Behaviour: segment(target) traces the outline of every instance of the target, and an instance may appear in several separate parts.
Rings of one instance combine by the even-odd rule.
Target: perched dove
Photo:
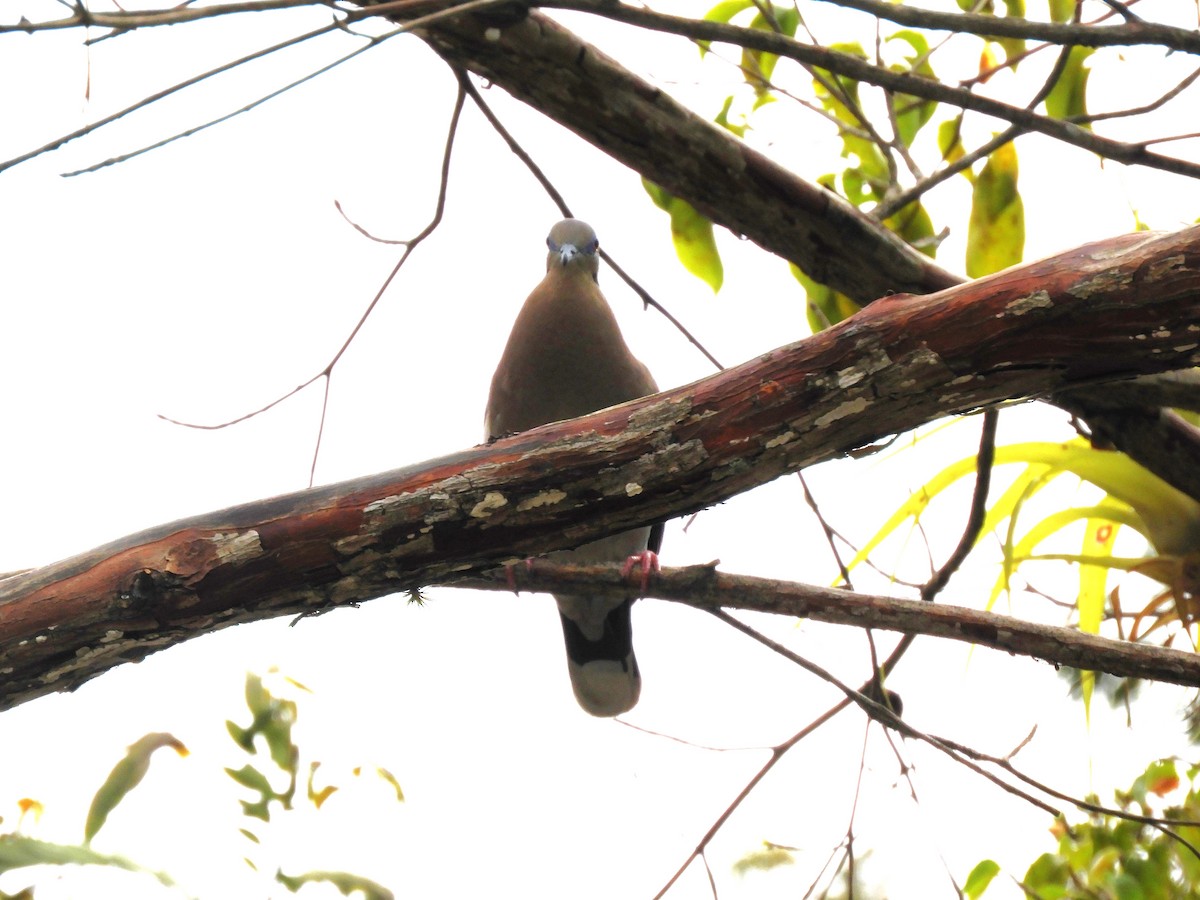
[[[593,412],[656,392],[657,387],[646,367],[633,356],[598,285],[598,241],[592,228],[578,219],[566,219],[553,226],[548,237],[547,274],[523,303],[492,381],[484,423],[489,439]],[[595,716],[614,716],[633,708],[639,696],[641,680],[633,650],[630,613],[633,595],[620,600],[569,594],[556,596],[565,638],[568,667],[574,694],[584,710]],[[546,558],[560,562],[591,563],[627,560],[627,566],[639,565],[644,576],[655,563],[662,525],[621,533],[572,550],[553,553]]]

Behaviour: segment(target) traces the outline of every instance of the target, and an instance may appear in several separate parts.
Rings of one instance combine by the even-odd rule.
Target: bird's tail
[[[616,716],[633,708],[640,694],[641,680],[632,645],[631,610],[632,600],[626,600],[610,610],[604,616],[601,629],[587,628],[588,633],[599,631],[597,639],[592,639],[568,613],[577,614],[581,599],[572,597],[566,604],[561,598],[559,603],[566,647],[568,667],[573,690],[579,703],[584,710],[594,716]]]

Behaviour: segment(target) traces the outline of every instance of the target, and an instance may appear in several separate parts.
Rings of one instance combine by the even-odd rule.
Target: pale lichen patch
[[[627,496],[632,497],[636,496],[643,492],[643,489],[641,485],[635,482],[630,482],[625,485],[625,491]]]
[[[539,492],[538,494],[520,501],[516,507],[517,511],[522,512],[527,510],[556,504],[560,502],[568,496],[565,492],[557,489],[552,489]]]
[[[997,318],[1006,315],[1020,316],[1037,309],[1053,307],[1053,301],[1048,292],[1044,290],[1038,290],[1028,295],[1017,298],[1008,302],[1001,313],[997,314]]]
[[[472,508],[469,514],[472,518],[486,518],[491,516],[493,512],[509,504],[508,500],[502,493],[495,491],[490,491]]]
[[[822,428],[843,418],[863,412],[869,405],[867,399],[861,397],[840,404],[832,410],[817,418],[815,423],[818,428]]]
[[[798,436],[795,431],[789,430],[767,441],[764,445],[766,449],[771,449],[789,443]]]
[[[1069,294],[1080,299],[1086,299],[1096,294],[1109,292],[1132,283],[1132,274],[1120,272],[1104,272],[1087,277],[1066,289]]]
[[[224,533],[215,533],[210,539],[215,549],[218,558],[224,562],[237,561],[242,561],[260,556],[263,552],[259,534],[256,530],[251,529],[244,532]]]

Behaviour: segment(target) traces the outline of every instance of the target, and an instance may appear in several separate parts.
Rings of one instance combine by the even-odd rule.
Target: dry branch
[[[788,615],[835,624],[866,627],[956,640],[1044,660],[1048,663],[1200,687],[1200,654],[1085,634],[1073,629],[1028,622],[1006,615],[955,606],[853,592],[717,571],[710,566],[664,569],[652,578],[643,596],[683,602],[701,609],[739,609]],[[585,589],[594,596],[628,596],[631,584],[619,566],[570,566],[541,563],[529,570],[516,565],[511,576],[517,589],[540,591]],[[507,576],[494,575],[462,581],[461,586],[492,590],[510,590]]]
[[[69,689],[117,664],[226,625],[348,604],[481,571],[504,561],[583,543],[601,535],[692,512],[788,473],[944,416],[1007,400],[1193,366],[1200,360],[1200,227],[1173,234],[1122,236],[926,297],[890,297],[835,327],[699,382],[566,423],[557,423],[417,466],[236,507],[155,528],[65,561],[0,582],[0,709],[51,691]]]

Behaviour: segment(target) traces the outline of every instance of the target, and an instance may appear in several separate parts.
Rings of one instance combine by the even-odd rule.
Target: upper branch
[[[0,709],[44,693],[71,688],[113,666],[222,626],[351,603],[466,575],[515,558],[583,544],[598,537],[696,511],[780,476],[948,414],[1099,382],[1190,367],[1200,362],[1200,226],[1172,235],[1125,235],[926,297],[889,297],[824,332],[698,382],[565,423],[556,423],[421,465],[250,504],[165,525],[42,569],[0,581]]]
[[[960,281],[832,192],[805,181],[718,126],[703,119],[545,15],[535,12],[499,28],[480,17],[463,16],[422,31],[422,36],[448,61],[483,77],[567,127],[620,162],[688,202],[713,221],[801,267],[815,279],[865,303],[893,290],[927,294]],[[402,22],[407,11],[387,14]]]
[[[1065,46],[1072,45],[1094,47],[1144,45],[1155,45],[1171,50],[1200,54],[1200,32],[1141,20],[1107,26],[1083,24],[1041,22],[1017,16],[998,16],[960,12],[948,13],[877,0],[824,0],[840,6],[869,13],[879,18],[912,27],[972,34],[991,39],[1002,37],[1035,40]]]
[[[1038,132],[1121,163],[1143,165],[1194,178],[1200,178],[1200,164],[1150,151],[1145,142],[1127,143],[1104,137],[1073,123],[1043,115],[931,79],[874,65],[850,54],[799,42],[781,34],[722,23],[670,15],[606,0],[545,0],[542,5],[583,11],[635,25],[700,40],[722,42],[771,53],[892,91],[944,103],[995,117],[1031,132]]]

